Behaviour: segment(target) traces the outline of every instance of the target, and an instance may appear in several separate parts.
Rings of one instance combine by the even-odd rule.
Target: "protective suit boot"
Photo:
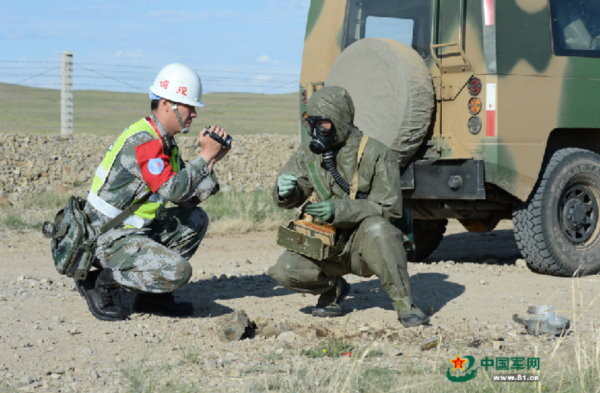
[[[120,294],[120,286],[113,278],[112,271],[107,269],[91,271],[85,281],[76,281],[76,285],[79,292],[86,300],[89,309],[96,318],[106,321],[117,321],[127,319],[121,303]]]
[[[406,306],[404,302],[395,302],[394,305],[397,310],[398,318],[403,327],[416,327],[416,326],[428,324],[429,320],[428,316],[416,306],[412,304],[408,307]]]
[[[342,304],[345,298],[348,294],[350,290],[350,286],[343,277],[338,277],[336,283],[336,285],[331,289],[320,295],[317,305],[312,311],[312,315],[318,317],[337,317],[343,315]]]
[[[136,312],[156,314],[168,316],[176,316],[180,317],[193,315],[194,309],[192,304],[188,302],[176,302],[175,297],[172,293],[162,293],[158,294],[150,293],[138,293],[136,297],[134,309]]]

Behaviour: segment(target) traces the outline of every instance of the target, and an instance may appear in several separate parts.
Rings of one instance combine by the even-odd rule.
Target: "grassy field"
[[[425,392],[448,393],[543,393],[598,393],[599,389],[598,349],[576,346],[572,361],[568,364],[558,356],[547,364],[548,370],[527,374],[531,378],[537,378],[537,381],[517,382],[494,382],[494,376],[505,375],[501,373],[488,373],[484,368],[478,368],[477,376],[472,380],[461,383],[450,382],[445,376],[448,365],[447,360],[442,357],[409,361],[397,360],[394,366],[381,366],[376,360],[382,353],[367,347],[358,347],[353,343],[334,340],[322,342],[309,350],[300,350],[288,347],[286,356],[274,352],[256,355],[256,365],[241,369],[239,378],[247,381],[242,392],[255,393],[415,393]],[[182,379],[179,375],[190,375],[188,370],[202,367],[205,363],[205,348],[191,345],[180,357],[174,357],[171,363],[153,364],[131,364],[123,371],[125,391],[131,393],[186,392],[206,391],[201,383]],[[268,368],[272,364],[287,364],[287,373],[275,373]],[[354,354],[349,358],[345,357],[344,353],[350,351]],[[559,340],[556,350],[561,345]]]
[[[242,93],[211,93],[203,97],[207,107],[199,109],[199,115],[194,124],[189,137],[202,127],[211,124],[219,124],[237,135],[260,134],[260,133],[298,135],[298,108],[296,94],[273,95]],[[26,133],[48,135],[60,133],[60,91],[53,89],[33,88],[19,85],[0,83],[0,133]],[[146,94],[97,91],[74,91],[74,127],[76,133],[100,135],[116,135],[132,122],[149,113],[149,100]],[[243,193],[223,193],[203,204],[215,222],[222,226],[224,231],[235,229],[242,232],[253,229],[268,229],[280,222],[284,214],[272,204],[270,194],[257,192],[249,194]],[[69,195],[31,195],[24,207],[0,207],[0,227],[15,229],[40,228],[43,221],[52,217],[53,213],[65,203]],[[245,207],[235,211],[231,210],[232,205]],[[221,204],[225,204],[230,208],[222,209]]]
[[[219,124],[237,135],[267,133],[294,135],[298,130],[298,102],[296,93],[274,95],[243,93],[208,93],[203,98],[207,106],[199,110],[199,115],[192,127],[192,131],[209,124]],[[9,133],[24,132],[36,134],[58,134],[60,130],[60,90],[35,88],[19,85],[0,83],[0,133]],[[131,123],[149,112],[149,101],[147,95],[138,93],[126,93],[82,90],[74,92],[74,132],[101,135],[115,135]]]
[[[201,204],[211,219],[211,235],[227,233],[241,233],[259,230],[268,230],[276,228],[281,224],[297,217],[295,210],[280,209],[273,203],[270,191],[266,190],[257,190],[250,192],[222,192],[217,194]],[[48,193],[34,194],[18,206],[0,206],[0,229],[17,230],[26,230],[31,229],[40,230],[44,221],[51,221],[54,217],[56,211],[64,206],[70,195],[66,193]]]

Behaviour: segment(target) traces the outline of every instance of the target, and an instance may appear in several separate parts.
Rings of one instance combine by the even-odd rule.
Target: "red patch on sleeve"
[[[175,174],[170,163],[170,157],[163,152],[161,141],[158,139],[154,139],[154,140],[147,142],[136,147],[136,160],[140,168],[143,180],[150,188],[153,193],[157,191],[162,185],[175,175]]]

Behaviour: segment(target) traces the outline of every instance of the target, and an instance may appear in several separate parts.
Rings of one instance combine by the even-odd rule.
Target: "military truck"
[[[500,220],[512,218],[515,239],[528,266],[536,272],[565,276],[589,274],[600,272],[600,226],[598,221],[600,186],[600,3],[592,0],[312,0],[308,14],[300,84],[300,114],[305,117],[306,103],[313,92],[327,84],[343,86],[350,92],[356,107],[355,124],[367,134],[380,140],[398,152],[405,206],[411,208],[416,248],[410,259],[420,260],[432,252],[442,239],[448,219],[458,219],[469,232],[492,231]]]

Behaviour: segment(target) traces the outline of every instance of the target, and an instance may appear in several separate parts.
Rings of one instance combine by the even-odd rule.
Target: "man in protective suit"
[[[365,277],[375,274],[392,300],[402,326],[411,327],[428,323],[429,319],[412,301],[402,232],[389,222],[402,217],[402,199],[398,161],[394,153],[379,141],[366,137],[353,125],[354,107],[349,93],[341,87],[327,86],[314,93],[309,101],[306,122],[311,139],[309,144],[302,144],[280,171],[274,191],[274,201],[282,208],[302,207],[304,213],[323,223],[331,224],[336,229],[334,254],[322,260],[313,259],[287,249],[267,273],[286,288],[300,292],[320,295],[312,315],[320,317],[343,316],[342,303],[350,288],[343,276],[350,273]]]

